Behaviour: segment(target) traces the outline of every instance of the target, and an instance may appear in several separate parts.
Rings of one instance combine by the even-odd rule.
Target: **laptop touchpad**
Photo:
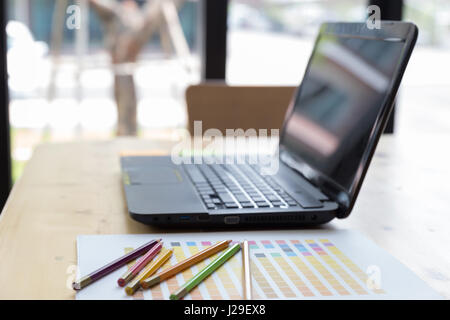
[[[139,168],[139,170],[129,170],[128,173],[130,181],[130,184],[167,184],[178,183],[182,182],[182,176],[176,168],[167,166],[153,166],[148,168]]]

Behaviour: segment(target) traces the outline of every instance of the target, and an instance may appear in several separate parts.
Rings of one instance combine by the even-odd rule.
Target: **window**
[[[234,84],[287,85],[298,85],[302,79],[303,73],[312,49],[314,39],[322,22],[327,21],[362,21],[365,17],[366,0],[303,1],[290,1],[264,0],[260,1],[248,0],[230,0],[228,26],[228,51],[227,82]]]
[[[13,178],[17,178],[36,145],[45,142],[100,139],[107,139],[115,136],[117,132],[124,134],[135,134],[140,137],[176,137],[180,128],[184,128],[186,123],[184,93],[186,86],[200,80],[199,43],[199,1],[171,1],[121,0],[101,1],[89,0],[73,1],[51,0],[9,0],[7,29],[11,136],[12,142]],[[122,125],[132,126],[133,111],[121,115],[117,107],[119,100],[124,106],[124,110],[131,110],[136,106],[137,127],[133,129],[121,129]],[[143,47],[139,50],[133,47],[139,37],[129,36],[147,24],[147,35],[143,41]],[[117,22],[120,28],[109,28],[102,15]]]

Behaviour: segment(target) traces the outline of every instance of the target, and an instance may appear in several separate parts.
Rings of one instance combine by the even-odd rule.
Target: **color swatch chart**
[[[254,297],[258,299],[289,299],[303,297],[345,295],[367,295],[371,292],[366,287],[367,275],[349,259],[332,243],[326,239],[302,241],[294,238],[294,240],[250,240]],[[188,295],[185,299],[242,299],[242,278],[241,256],[237,254],[215,273]],[[215,257],[214,256],[185,271],[178,276],[150,290],[137,292],[134,298],[143,298],[144,292],[148,299],[167,299],[169,295],[201,269]],[[209,241],[194,241],[180,242],[176,241],[169,244],[174,250],[174,255],[166,267],[174,264],[213,244]],[[381,294],[385,292],[381,289],[374,289],[373,293]],[[344,270],[347,265],[348,271]]]
[[[375,265],[380,270],[392,270],[392,266],[387,266],[385,257],[378,259],[376,255],[371,254],[369,244],[361,246],[366,241],[372,245],[368,240],[360,240],[354,248],[350,245],[359,238],[342,231],[288,232],[207,233],[189,234],[180,236],[167,234],[152,235],[78,236],[78,263],[81,274],[88,272],[116,257],[132,250],[149,240],[149,236],[163,239],[164,247],[175,249],[171,258],[161,269],[167,268],[208,247],[221,240],[232,239],[233,243],[247,239],[250,245],[250,252],[253,294],[253,299],[382,299],[396,297],[404,297],[397,288],[396,284],[385,280],[380,282],[374,281],[379,279],[368,266]],[[133,297],[129,297],[116,285],[117,278],[126,270],[122,268],[77,293],[77,299],[165,299],[216,257],[218,253],[154,287],[150,289],[137,291]],[[184,299],[200,300],[209,299],[237,300],[242,299],[242,256],[240,251],[187,295]],[[393,280],[402,282],[401,276],[396,275]],[[405,270],[398,273],[407,274],[408,270],[400,265]],[[101,259],[97,256],[100,251],[104,255]],[[389,293],[391,289],[398,292],[393,295]],[[414,281],[406,279],[405,281],[414,285]]]

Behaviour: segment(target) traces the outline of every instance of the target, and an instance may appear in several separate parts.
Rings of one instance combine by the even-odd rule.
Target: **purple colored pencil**
[[[158,240],[152,240],[138,248],[119,258],[102,267],[86,276],[83,277],[78,281],[72,283],[73,290],[80,290],[85,287],[97,280],[117,269],[147,252],[154,246],[162,240],[160,239]]]

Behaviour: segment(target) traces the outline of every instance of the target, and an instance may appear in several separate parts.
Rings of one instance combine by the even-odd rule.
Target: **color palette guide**
[[[118,235],[80,235],[77,240],[78,262],[78,274],[84,275],[152,239],[162,238],[165,247],[175,249],[171,258],[162,268],[166,268],[219,241],[229,239],[235,242],[249,240],[253,291],[253,299],[437,299],[442,298],[408,269],[372,242],[356,231],[332,230],[310,231],[269,231],[166,234]],[[168,299],[169,295],[216,257],[212,256],[172,278],[148,290],[138,290],[133,297],[127,296],[122,288],[117,286],[117,278],[133,264],[119,269],[77,293],[76,299]],[[201,300],[210,299],[238,300],[242,298],[242,255],[238,253],[190,293],[185,299]]]

